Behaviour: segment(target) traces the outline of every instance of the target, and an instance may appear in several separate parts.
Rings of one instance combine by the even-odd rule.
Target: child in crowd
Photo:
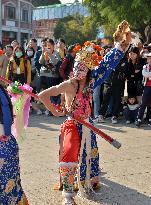
[[[126,120],[126,124],[129,124],[136,121],[136,119],[138,111],[139,104],[138,103],[136,97],[130,96],[129,95],[127,102],[127,103],[124,107],[124,111],[123,113]]]

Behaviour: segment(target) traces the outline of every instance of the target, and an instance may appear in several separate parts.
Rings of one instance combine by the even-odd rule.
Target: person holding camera
[[[58,66],[61,60],[61,59],[58,52],[54,49],[55,45],[54,41],[52,39],[48,39],[45,47],[42,48],[42,53],[39,59],[39,63],[41,64],[40,75],[40,80],[41,88],[46,89],[50,87],[54,86],[60,83],[60,79]],[[51,101],[56,104],[59,104],[60,102],[60,98],[57,96],[53,97],[51,97]],[[49,115],[49,113],[46,109],[45,114],[48,115]]]

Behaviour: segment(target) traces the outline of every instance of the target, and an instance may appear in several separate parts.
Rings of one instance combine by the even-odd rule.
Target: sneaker
[[[149,119],[148,126],[151,126],[151,119]]]
[[[111,119],[112,123],[113,124],[117,124],[117,117],[113,116]]]
[[[40,111],[39,109],[37,112],[37,115],[41,115],[42,113],[41,109]]]
[[[105,123],[105,121],[103,115],[99,115],[97,119],[97,123]]]
[[[49,115],[49,111],[47,110],[44,112],[47,117]]]
[[[140,119],[137,119],[135,123],[136,126],[139,127],[140,127],[140,126],[142,123]]]
[[[131,123],[128,119],[126,122],[126,124],[130,124]]]

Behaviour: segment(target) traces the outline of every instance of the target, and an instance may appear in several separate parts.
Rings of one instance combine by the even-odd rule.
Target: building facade
[[[4,46],[5,45],[9,44],[14,40],[16,40],[23,44],[32,36],[32,27],[33,9],[32,0],[0,0],[0,40]]]
[[[72,15],[78,13],[84,16],[88,16],[88,9],[78,2],[74,2],[76,3],[68,4],[61,4],[45,6],[38,7],[33,10],[33,37],[38,38],[36,39],[41,39],[45,37],[53,38],[54,34],[54,29],[59,19],[61,19],[69,15]]]

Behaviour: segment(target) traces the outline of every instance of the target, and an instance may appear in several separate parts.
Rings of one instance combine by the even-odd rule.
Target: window
[[[16,16],[15,13],[15,7],[10,6],[6,6],[6,15],[8,19],[13,19],[14,20]]]
[[[22,21],[24,22],[28,22],[28,10],[23,9],[22,12]]]

